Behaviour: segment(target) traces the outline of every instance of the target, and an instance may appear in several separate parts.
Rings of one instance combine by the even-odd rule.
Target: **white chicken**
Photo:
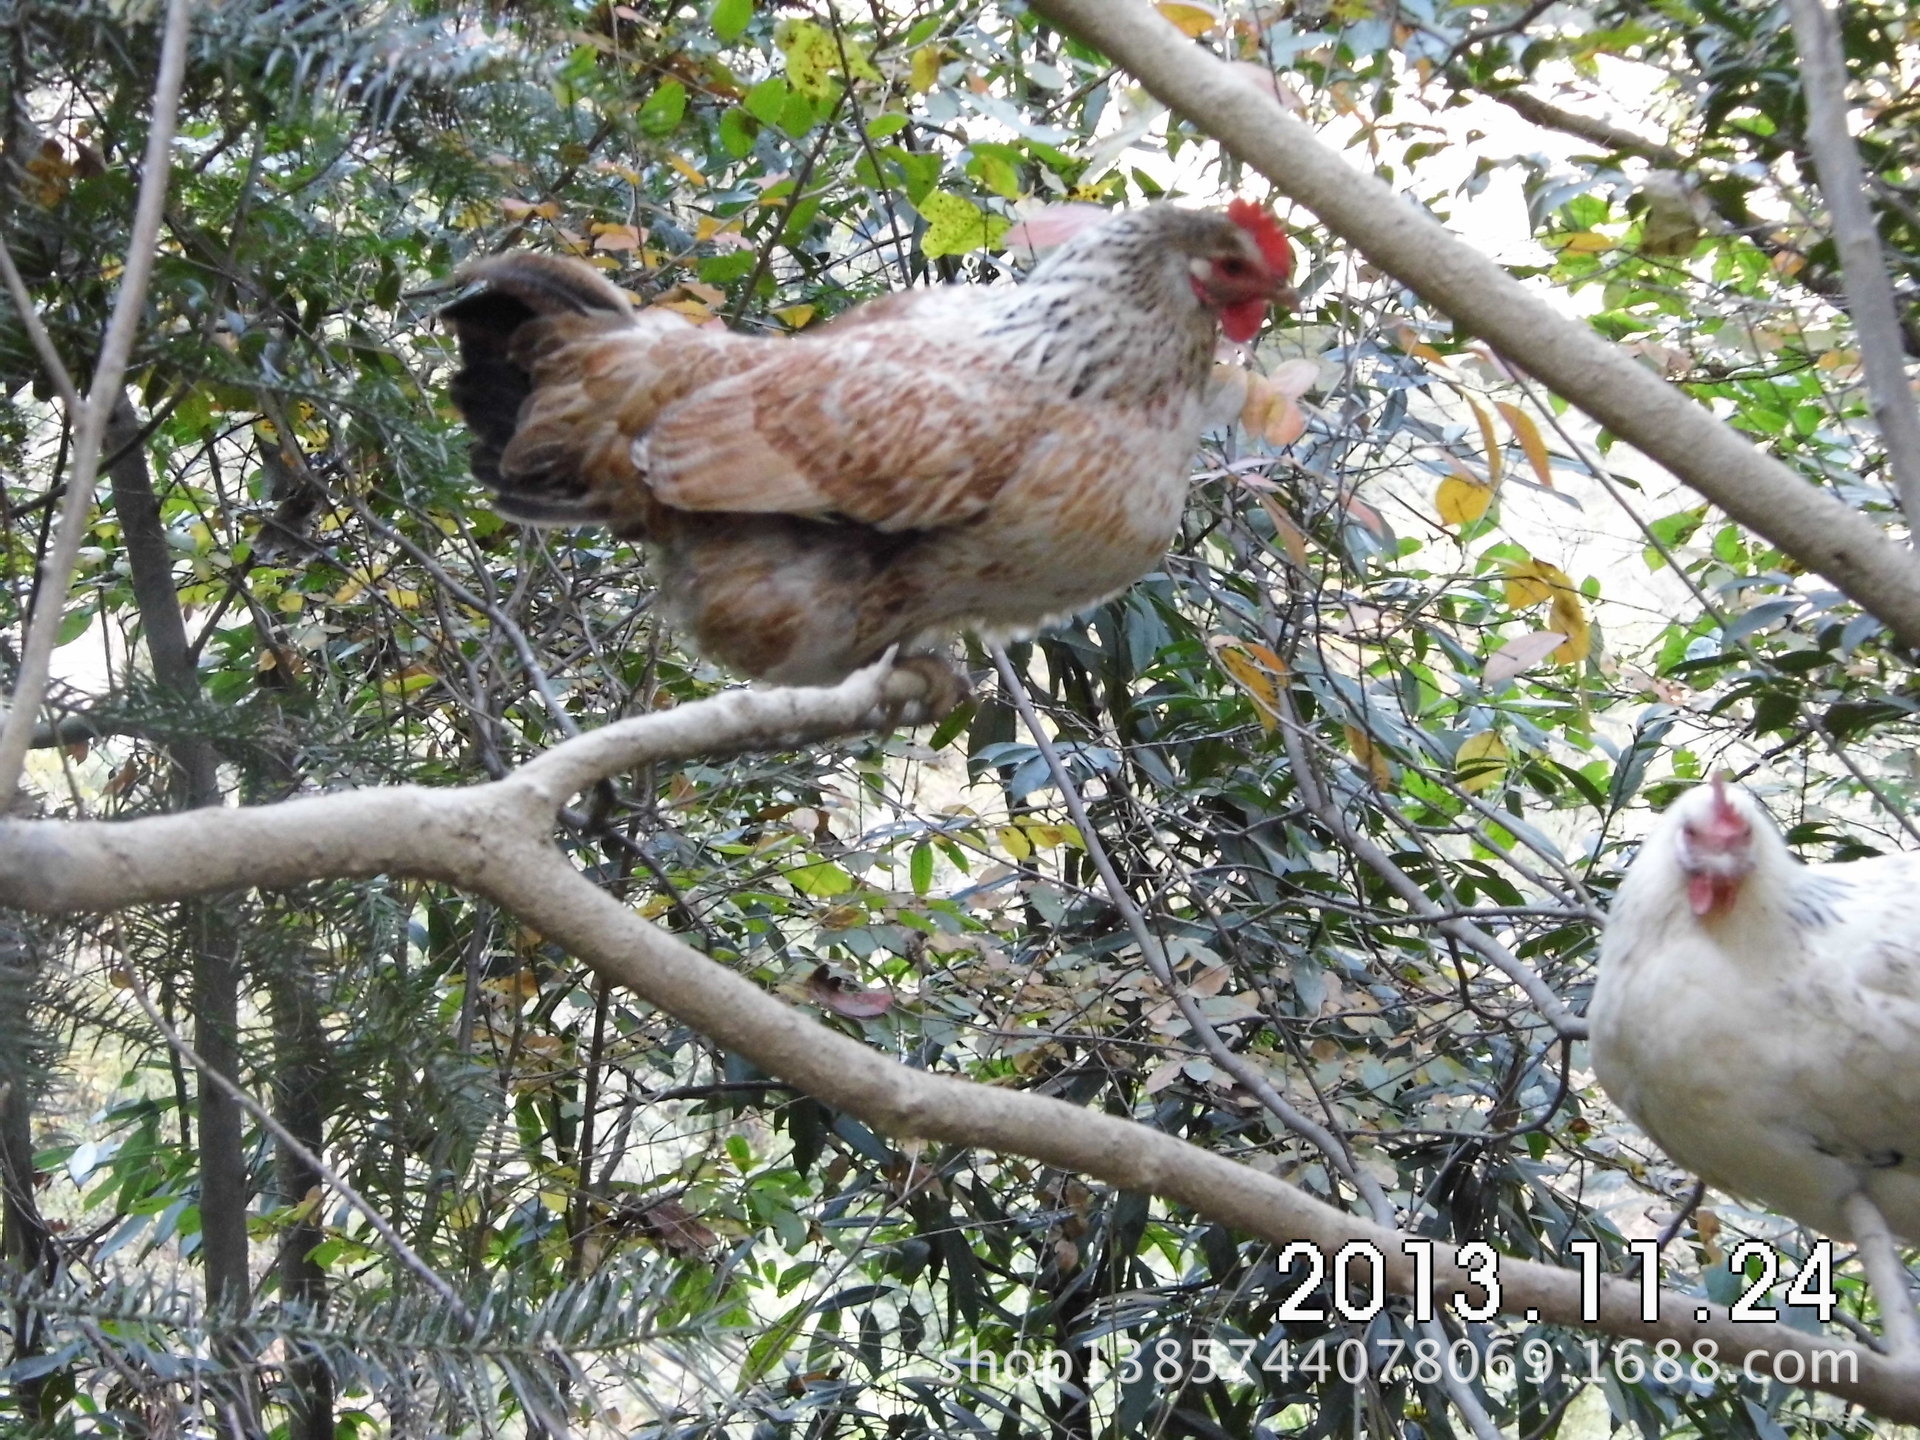
[[[1920,1243],[1920,856],[1899,854],[1841,864],[1804,865],[1793,856],[1769,816],[1750,794],[1719,779],[1683,794],[1664,814],[1641,848],[1610,909],[1589,1016],[1592,1068],[1609,1095],[1673,1159],[1719,1190],[1763,1203],[1809,1226],[1856,1244],[1878,1300],[1890,1348],[1907,1360],[1920,1358],[1920,1328],[1892,1236]]]

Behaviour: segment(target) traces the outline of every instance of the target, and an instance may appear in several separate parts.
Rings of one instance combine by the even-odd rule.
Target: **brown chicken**
[[[965,627],[996,636],[1026,633],[1122,590],[1159,560],[1175,532],[1205,411],[1218,335],[1250,340],[1273,301],[1290,302],[1288,243],[1267,213],[1238,200],[1224,214],[1158,206],[1114,215],[1075,235],[1018,285],[941,287],[881,297],[802,337],[748,337],[662,309],[639,309],[587,264],[527,253],[482,260],[465,273],[483,288],[442,311],[461,347],[451,395],[475,435],[471,466],[507,516],[535,524],[603,523],[648,545],[667,613],[706,655],[754,678],[782,684],[831,684],[895,647],[935,646]]]

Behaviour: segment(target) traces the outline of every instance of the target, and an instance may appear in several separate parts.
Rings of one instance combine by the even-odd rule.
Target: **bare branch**
[[[1560,107],[1528,91],[1512,88],[1487,91],[1488,97],[1507,107],[1531,123],[1585,140],[1613,152],[1635,155],[1667,169],[1686,169],[1689,164],[1688,158],[1679,151],[1602,120]]]
[[[1920,568],[1871,521],[1763,452],[1583,323],[1560,313],[1375,177],[1356,170],[1283,109],[1270,93],[1191,42],[1141,0],[1031,0],[1034,11],[1126,67],[1158,98],[1176,108],[1377,264],[1712,501],[1732,517],[1824,577],[1881,620],[1909,646],[1920,646]]]
[[[1119,912],[1151,973],[1179,1010],[1190,1031],[1206,1053],[1281,1122],[1318,1148],[1333,1168],[1357,1190],[1372,1216],[1382,1224],[1392,1223],[1392,1206],[1377,1183],[1356,1165],[1345,1139],[1308,1118],[1277,1093],[1261,1071],[1229,1048],[1172,969],[1163,947],[1123,884],[1073,782],[1049,736],[1045,733],[1026,688],[1000,645],[988,647],[1000,677],[1063,798],[1111,902]]]
[[[1834,17],[1822,0],[1788,0],[1788,9],[1801,60],[1801,80],[1807,108],[1806,139],[1817,169],[1820,189],[1828,204],[1848,309],[1854,325],[1871,402],[1913,543],[1920,544],[1920,413],[1908,381],[1897,304],[1886,271],[1862,166],[1848,129],[1845,89],[1847,76]]]
[[[107,427],[138,332],[162,222],[185,58],[191,0],[169,0],[139,193],[124,269],[86,400],[70,417],[75,432],[70,471],[55,538],[41,573],[35,612],[24,644],[14,692],[0,734],[0,812],[8,808],[16,791],[49,673],[52,651],[88,522]],[[8,274],[10,290],[19,277]]]
[[[1389,1285],[1405,1293],[1414,1285],[1414,1264],[1400,1233],[1314,1199],[1286,1182],[1146,1127],[1055,1099],[913,1070],[815,1021],[652,925],[576,872],[547,838],[565,797],[631,764],[774,745],[855,728],[887,694],[891,676],[876,666],[829,690],[743,691],[618,724],[565,743],[501,781],[460,791],[403,787],[302,799],[270,807],[204,810],[123,822],[0,822],[0,902],[38,911],[102,910],[216,890],[385,872],[443,880],[489,898],[623,986],[781,1078],[889,1134],[988,1147],[1175,1200],[1214,1220],[1277,1243],[1306,1239],[1330,1252],[1355,1239],[1379,1247]],[[1820,1387],[1896,1420],[1920,1421],[1920,1375],[1866,1349],[1779,1325],[1734,1324],[1726,1310],[1678,1294],[1662,1294],[1657,1321],[1642,1322],[1639,1286],[1602,1280],[1598,1323],[1582,1321],[1579,1273],[1503,1256],[1499,1273],[1504,1311],[1641,1340],[1714,1341],[1726,1357],[1798,1354]],[[1450,1247],[1435,1246],[1436,1295],[1441,1299],[1472,1287]]]

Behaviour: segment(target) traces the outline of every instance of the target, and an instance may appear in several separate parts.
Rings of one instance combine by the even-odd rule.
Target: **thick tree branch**
[[[1822,0],[1788,0],[1787,6],[1801,61],[1801,80],[1807,108],[1806,141],[1818,171],[1819,188],[1827,202],[1849,311],[1853,321],[1872,407],[1880,429],[1887,459],[1913,539],[1920,542],[1920,412],[1907,377],[1899,314],[1866,190],[1866,178],[1848,128],[1845,90],[1847,75],[1835,18]]]
[[[1883,622],[1908,646],[1920,648],[1920,566],[1878,526],[1767,455],[1579,321],[1561,314],[1377,178],[1357,171],[1263,89],[1191,42],[1141,0],[1031,0],[1034,11],[1127,68],[1154,94],[1319,217],[1331,230],[1512,361],[1665,467],[1735,519],[1827,579]]]
[[[452,792],[409,787],[314,797],[256,809],[209,810],[122,822],[0,822],[0,903],[41,911],[100,910],[224,889],[388,872],[443,880],[488,897],[625,987],[776,1075],[887,1133],[1007,1151],[1184,1203],[1211,1219],[1277,1243],[1306,1239],[1330,1252],[1355,1239],[1378,1245],[1390,1285],[1405,1293],[1414,1280],[1404,1235],[1313,1199],[1290,1184],[1151,1129],[1050,1098],[938,1076],[904,1066],[801,1013],[650,924],[576,872],[548,838],[564,800],[597,780],[642,763],[769,746],[858,729],[899,678],[876,666],[830,690],[740,691],[618,724],[565,743],[500,782]],[[1749,1355],[1847,1355],[1858,1367],[1818,1386],[1892,1418],[1920,1422],[1920,1377],[1865,1349],[1787,1327],[1736,1324],[1717,1306],[1696,1321],[1694,1297],[1663,1294],[1656,1322],[1640,1321],[1640,1287],[1609,1278],[1600,1288],[1599,1331],[1648,1342],[1712,1340],[1734,1366]],[[1578,1273],[1507,1257],[1499,1268],[1504,1311],[1581,1327]],[[1436,1250],[1436,1297],[1471,1289],[1450,1248]]]

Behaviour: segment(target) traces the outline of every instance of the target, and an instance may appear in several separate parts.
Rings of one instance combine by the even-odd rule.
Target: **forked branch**
[[[829,690],[746,690],[619,723],[562,744],[497,782],[458,791],[403,787],[310,797],[269,807],[201,811],[121,822],[0,821],[0,903],[43,912],[99,911],[235,888],[390,873],[438,880],[484,895],[624,987],[785,1080],[886,1133],[1011,1152],[1189,1206],[1210,1219],[1277,1244],[1306,1239],[1330,1253],[1355,1240],[1378,1247],[1389,1286],[1407,1294],[1416,1277],[1406,1235],[1337,1210],[1282,1180],[1146,1127],[1040,1095],[985,1086],[908,1067],[814,1020],[659,929],[580,875],[551,840],[559,810],[580,789],[644,763],[785,746],[864,728],[902,676],[876,666]],[[1736,1325],[1721,1307],[1696,1321],[1696,1298],[1662,1293],[1655,1322],[1642,1322],[1640,1287],[1609,1278],[1600,1282],[1598,1323],[1583,1322],[1580,1275],[1549,1265],[1502,1258],[1500,1309],[1643,1341],[1713,1342],[1729,1360],[1797,1352],[1804,1373],[1830,1376],[1835,1353],[1850,1361],[1820,1387],[1896,1420],[1920,1421],[1920,1378],[1861,1347],[1779,1326]],[[1449,1247],[1435,1246],[1434,1299],[1476,1290]]]

